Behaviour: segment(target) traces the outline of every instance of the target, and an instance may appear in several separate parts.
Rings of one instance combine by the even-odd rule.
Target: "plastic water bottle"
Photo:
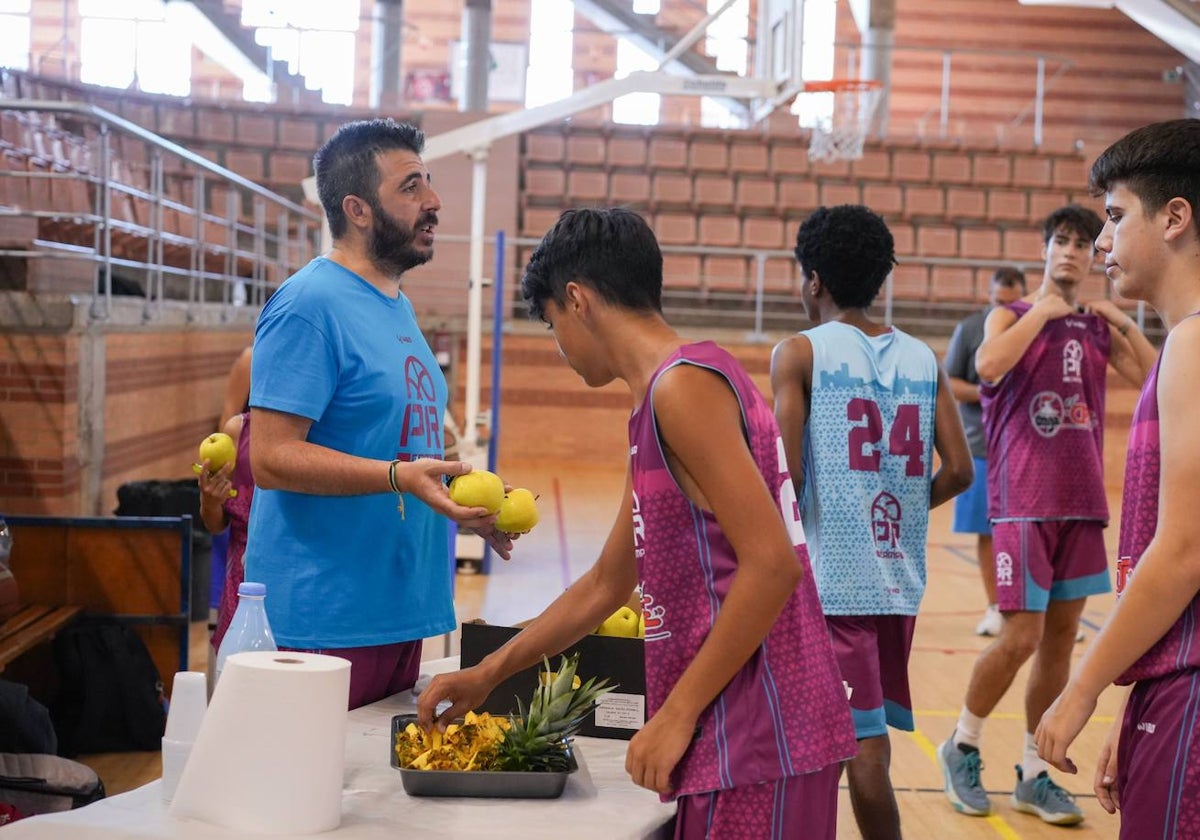
[[[214,685],[218,684],[226,661],[231,654],[255,650],[274,651],[278,649],[268,622],[264,601],[266,588],[263,583],[243,582],[238,587],[238,605],[220,645],[217,656]]]

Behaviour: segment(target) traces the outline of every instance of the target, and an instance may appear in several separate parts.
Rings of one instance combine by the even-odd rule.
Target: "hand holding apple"
[[[467,473],[456,476],[449,484],[448,491],[451,500],[464,507],[481,507],[486,509],[489,515],[497,514],[500,510],[505,496],[504,482],[495,474],[485,470],[473,470]]]
[[[222,432],[216,432],[203,439],[198,450],[199,463],[193,465],[193,470],[197,475],[201,475],[201,485],[203,491],[205,485],[203,473],[206,469],[209,479],[221,471],[228,463],[229,469],[224,475],[230,474],[236,461],[236,445],[230,436]],[[228,498],[236,497],[238,492],[234,489],[228,488]]]

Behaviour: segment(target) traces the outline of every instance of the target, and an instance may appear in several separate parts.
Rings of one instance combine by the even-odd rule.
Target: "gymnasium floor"
[[[985,640],[973,634],[984,600],[973,553],[973,537],[950,534],[950,505],[933,512],[930,529],[929,584],[918,625],[910,667],[918,731],[892,734],[893,754],[892,777],[897,791],[906,838],[997,838],[1031,840],[1054,837],[1117,838],[1119,821],[1103,812],[1091,791],[1091,775],[1098,750],[1119,700],[1115,691],[1107,692],[1072,754],[1082,771],[1078,778],[1056,774],[1057,781],[1077,796],[1087,818],[1082,825],[1068,829],[1044,825],[1037,818],[1013,811],[1008,802],[1022,745],[1024,671],[987,724],[982,747],[985,762],[984,781],[993,794],[996,814],[986,819],[961,816],[952,811],[941,790],[941,777],[932,753],[955,724],[975,654],[985,646]],[[481,618],[493,624],[507,624],[532,617],[589,566],[605,539],[616,510],[624,476],[619,466],[607,468],[527,464],[501,465],[499,473],[511,485],[527,487],[540,496],[541,522],[535,530],[518,541],[512,562],[494,561],[489,575],[458,575],[456,602],[460,621]],[[89,759],[113,794],[147,782],[159,774],[158,753],[95,756]],[[1092,598],[1083,618],[1089,640],[1103,620],[1112,598]],[[844,784],[840,797],[838,840],[858,838]],[[192,663],[201,670],[206,643],[203,625],[195,626]],[[448,642],[440,636],[426,642],[426,659],[443,656]],[[1116,539],[1115,525],[1106,532],[1111,557]],[[1117,522],[1119,500],[1110,493],[1113,521]],[[1076,646],[1076,658],[1084,651],[1087,641]],[[457,653],[457,640],[449,640],[450,652]]]

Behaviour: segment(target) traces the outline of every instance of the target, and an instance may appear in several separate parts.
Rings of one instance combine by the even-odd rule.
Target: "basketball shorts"
[[[916,617],[901,615],[876,615],[854,616],[830,615],[826,619],[841,675],[851,690],[849,701],[857,739],[861,739],[885,735],[889,727],[912,732],[914,725],[908,675],[908,664]]]
[[[993,523],[993,552],[995,560],[997,603],[1002,612],[1022,611],[1045,612],[1050,600],[1073,600],[1111,591],[1102,522],[1088,520],[1050,521],[1005,521]]]
[[[761,784],[679,797],[674,837],[678,840],[761,840],[765,838],[804,838],[808,840],[835,840],[838,785],[841,767],[836,763],[811,773]]]
[[[1121,840],[1140,840],[1146,838],[1177,840],[1200,837],[1200,725],[1200,671],[1189,670],[1135,683],[1127,704],[1118,749],[1118,790],[1121,808]]]
[[[967,490],[955,497],[952,528],[953,533],[967,533],[989,535],[993,532],[988,516],[987,458],[974,458],[975,479]]]

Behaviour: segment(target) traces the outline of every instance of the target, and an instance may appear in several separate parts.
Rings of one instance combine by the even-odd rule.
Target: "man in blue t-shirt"
[[[291,276],[270,299],[258,320],[252,362],[250,402],[254,429],[250,454],[257,485],[245,557],[246,579],[266,583],[269,620],[280,648],[332,653],[351,660],[350,709],[413,686],[419,669],[422,638],[450,631],[455,625],[444,516],[477,531],[507,560],[512,541],[496,531],[485,509],[461,507],[450,500],[442,478],[470,471],[467,463],[443,461],[443,414],[447,399],[446,382],[417,324],[411,304],[399,288],[402,273],[431,259],[440,201],[420,156],[425,138],[419,129],[387,119],[348,123],[326,142],[314,159],[318,191],[333,238],[333,248]]]

